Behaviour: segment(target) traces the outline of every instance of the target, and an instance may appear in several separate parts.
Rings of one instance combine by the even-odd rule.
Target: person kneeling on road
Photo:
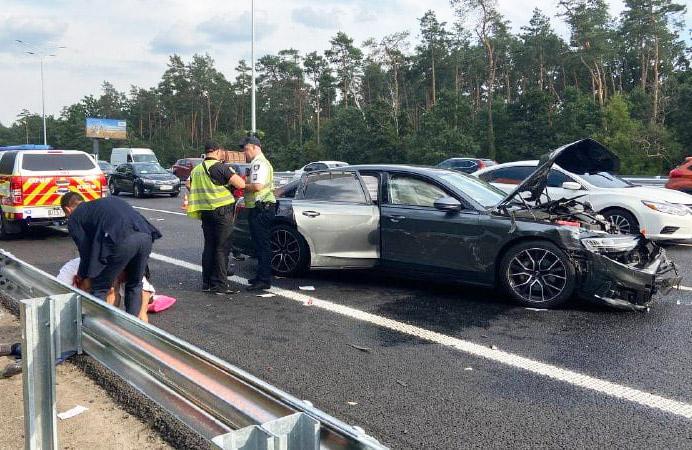
[[[152,248],[153,241],[162,237],[161,233],[140,214],[124,201],[116,197],[106,197],[85,203],[80,193],[68,192],[61,198],[61,206],[68,220],[68,230],[79,251],[80,261],[76,282],[80,283],[89,278],[93,295],[104,301],[119,275],[125,271],[125,309],[130,314],[138,316],[141,309],[141,299],[142,281]]]
[[[66,284],[71,285],[86,292],[91,291],[90,280],[81,280],[77,274],[79,269],[80,262],[80,258],[74,258],[63,265],[56,278]],[[148,275],[145,270],[145,275],[142,279],[141,307],[138,316],[141,321],[148,322],[148,316],[147,311],[150,303],[155,293],[155,289],[148,279]],[[109,304],[120,308],[120,300],[125,296],[123,283],[126,278],[126,273],[121,273],[117,278],[114,285],[105,296],[105,302]]]
[[[228,275],[229,255],[232,249],[233,216],[235,199],[231,192],[233,188],[241,189],[245,188],[245,182],[230,166],[220,161],[222,149],[216,143],[210,142],[205,145],[205,160],[193,169],[190,176],[190,192],[187,212],[188,216],[197,219],[201,219],[204,239],[204,246],[202,258],[202,291],[221,295],[237,294],[240,290],[232,289],[228,286]]]

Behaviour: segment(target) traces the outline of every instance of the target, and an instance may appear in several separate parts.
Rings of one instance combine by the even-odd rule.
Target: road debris
[[[315,291],[315,287],[313,286],[299,286],[299,289],[305,291]]]
[[[491,345],[490,347],[492,350],[496,350],[499,348],[495,345]]]
[[[468,367],[464,368],[464,371],[473,371],[473,368],[471,367]]]
[[[71,418],[83,413],[84,412],[88,410],[89,409],[85,407],[80,405],[78,405],[73,408],[62,413],[58,413],[57,416],[62,420],[70,419]]]
[[[348,401],[347,404],[353,406],[357,405],[358,403],[356,402]]]
[[[264,298],[268,298],[275,297],[276,295],[272,293],[265,293],[256,295],[258,297]]]
[[[368,347],[364,347],[353,344],[346,344],[349,346],[362,352],[367,352],[367,353],[371,352],[372,349]]]
[[[408,387],[408,386],[405,382],[398,380],[395,381],[400,385],[404,387]]]
[[[525,310],[532,311],[540,312],[543,311],[549,311],[548,309],[540,308],[538,308],[526,307]]]

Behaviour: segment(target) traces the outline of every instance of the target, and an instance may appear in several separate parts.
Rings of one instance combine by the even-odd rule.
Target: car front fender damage
[[[671,289],[680,284],[681,278],[674,263],[667,258],[665,250],[650,242],[640,244],[647,248],[646,259],[637,263],[625,263],[612,258],[607,254],[603,254],[587,251],[571,252],[571,256],[579,274],[581,283],[580,296],[585,299],[623,310],[646,311],[652,302],[656,293],[667,294]]]

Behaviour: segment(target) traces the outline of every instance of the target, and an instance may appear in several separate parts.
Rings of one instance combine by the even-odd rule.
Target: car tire
[[[614,226],[617,233],[628,234],[640,234],[640,226],[635,216],[630,212],[624,209],[618,208],[613,208],[602,211],[603,216]]]
[[[536,240],[520,243],[508,249],[503,256],[500,262],[499,281],[505,291],[516,301],[525,306],[545,308],[551,308],[559,306],[565,303],[572,297],[576,284],[576,271],[574,265],[565,252],[551,242]]]
[[[115,185],[116,184],[112,181],[110,181],[108,185],[109,189],[110,195],[114,196],[118,196],[120,192]]]
[[[303,237],[296,229],[286,225],[277,225],[271,229],[271,247],[272,253],[271,264],[273,273],[278,276],[289,277],[297,276],[303,273],[308,269],[309,265],[310,256],[308,244]]]
[[[143,198],[144,196],[143,189],[139,183],[135,183],[133,189],[133,196],[136,198]]]
[[[10,231],[10,225],[6,219],[4,213],[0,212],[0,240],[8,240],[19,237],[24,230],[23,227],[20,227],[20,232],[14,231]]]

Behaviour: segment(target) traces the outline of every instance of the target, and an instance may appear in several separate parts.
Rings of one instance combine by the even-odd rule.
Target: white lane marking
[[[143,207],[137,206],[133,206],[133,208],[143,210],[157,212],[170,214],[184,216],[188,216],[184,213],[176,212],[172,211],[157,209]]]
[[[656,409],[692,420],[692,404],[674,400],[555,366],[510,353],[449,336],[338,304],[312,297],[304,294],[275,287],[270,292],[294,301],[324,309],[337,314],[385,328],[455,349],[468,354],[520,369],[579,387],[638,404],[649,408]],[[198,272],[202,270],[201,266],[159,254],[152,253],[150,258]],[[248,285],[248,279],[233,275],[230,280],[244,285]]]
[[[682,285],[677,287],[678,290],[687,291],[692,291],[692,287],[684,286],[683,287]]]

